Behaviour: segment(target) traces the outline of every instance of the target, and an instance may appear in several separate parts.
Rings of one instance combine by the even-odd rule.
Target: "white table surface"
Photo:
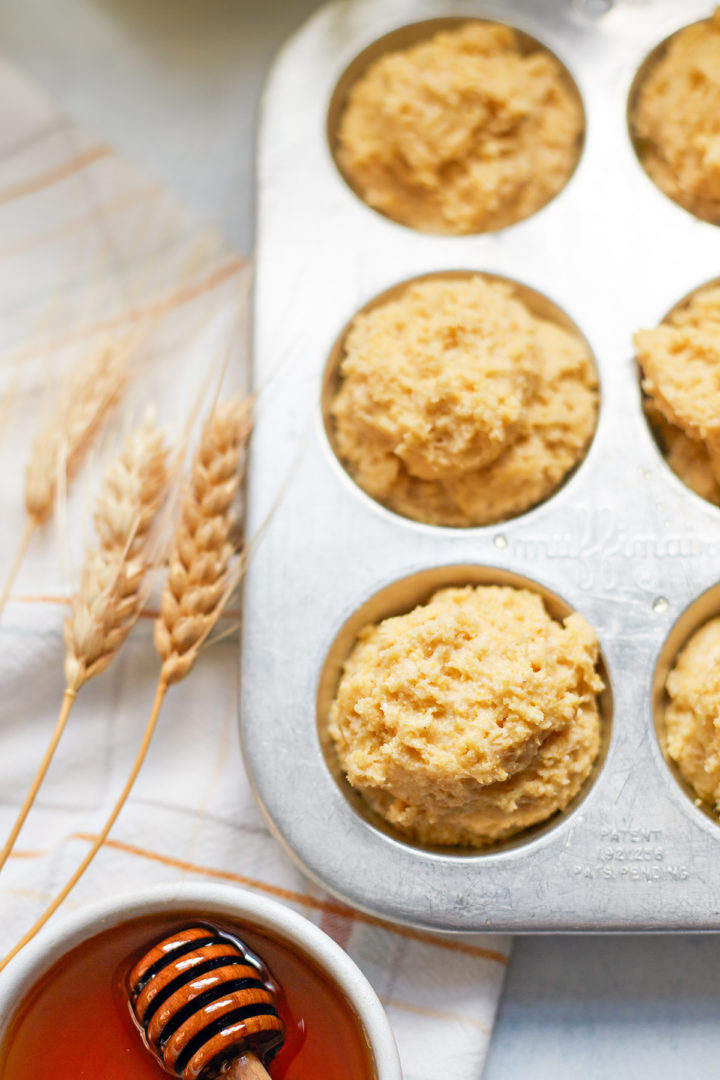
[[[0,0],[0,50],[45,88],[76,119],[113,143],[145,172],[166,185],[204,220],[217,223],[239,250],[250,251],[253,237],[253,169],[256,108],[264,75],[272,55],[292,29],[318,6],[316,0]],[[517,939],[484,1080],[511,1080],[529,1075],[536,1080],[597,1080],[651,1077],[655,1080],[720,1076],[720,937],[690,936],[529,937]]]

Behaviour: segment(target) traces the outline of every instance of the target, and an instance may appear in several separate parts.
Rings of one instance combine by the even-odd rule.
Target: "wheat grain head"
[[[104,343],[76,365],[59,394],[54,414],[47,424],[40,430],[33,443],[26,471],[25,502],[29,518],[37,527],[48,520],[52,513],[58,477],[58,468],[63,464],[68,479],[76,472],[92,442],[110,412],[120,401],[128,380],[128,351],[122,344]]]
[[[168,686],[183,679],[191,669],[203,644],[215,625],[235,584],[233,561],[237,551],[235,532],[237,524],[236,500],[241,480],[245,449],[251,426],[251,403],[238,397],[215,406],[204,427],[189,479],[171,548],[168,573],[154,635],[156,649],[162,662],[161,679]]]
[[[143,425],[129,435],[121,453],[107,468],[94,517],[99,543],[85,558],[78,588],[73,597],[71,613],[65,621],[64,634],[66,649],[65,674],[68,689],[76,691],[87,681],[107,668],[127,636],[139,612],[143,597],[141,591],[142,580],[149,563],[153,521],[166,494],[168,483],[167,456],[163,432],[156,429],[150,413]]]

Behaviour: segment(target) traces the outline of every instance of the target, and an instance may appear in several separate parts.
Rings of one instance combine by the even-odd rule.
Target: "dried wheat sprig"
[[[109,414],[119,402],[127,385],[129,352],[123,345],[104,343],[76,365],[60,392],[52,418],[39,432],[34,440],[26,470],[25,499],[27,520],[17,553],[0,596],[0,611],[1,615],[33,534],[52,514],[60,469],[64,471],[67,479],[72,479]]]
[[[122,452],[108,467],[94,517],[99,546],[87,556],[82,570],[79,588],[74,595],[71,614],[65,621],[64,634],[66,649],[65,674],[68,689],[77,691],[87,681],[107,668],[127,636],[141,606],[141,585],[148,562],[148,547],[153,522],[167,491],[168,478],[167,455],[163,432],[155,428],[152,415],[148,414],[144,424],[129,435]]]
[[[207,637],[214,628],[241,573],[244,562],[238,543],[236,500],[242,476],[245,451],[251,425],[251,402],[234,397],[228,402],[215,405],[205,425],[193,464],[170,551],[169,569],[160,613],[155,625],[155,645],[162,664],[151,713],[140,748],[127,781],[111,813],[82,862],[60,892],[24,936],[0,963],[0,972],[39,931],[73,889],[102,846],[127,799],[147,753],[168,688],[188,675]]]
[[[28,516],[40,526],[51,516],[57,482],[57,466],[64,456],[67,477],[73,476],[110,411],[119,401],[127,383],[128,371],[128,354],[123,347],[106,342],[78,363],[69,376],[58,397],[57,406],[51,419],[40,431],[34,440],[26,472],[25,502]]]
[[[237,520],[233,508],[240,483],[244,452],[251,425],[250,403],[238,397],[215,407],[205,426],[193,466],[170,553],[168,574],[154,636],[156,649],[162,662],[161,678],[168,686],[182,679],[189,673],[203,644],[214,627],[234,585],[231,565],[237,549],[237,541],[233,534]]]
[[[11,852],[49,767],[78,693],[84,684],[107,668],[127,636],[140,610],[144,598],[141,588],[152,542],[152,524],[167,491],[168,474],[163,432],[155,428],[152,417],[149,413],[143,425],[128,436],[121,454],[108,465],[96,507],[95,524],[100,544],[85,557],[78,588],[73,596],[71,612],[65,621],[64,634],[66,649],[65,670],[66,686],[60,711],[48,748],[0,856],[1,870]]]

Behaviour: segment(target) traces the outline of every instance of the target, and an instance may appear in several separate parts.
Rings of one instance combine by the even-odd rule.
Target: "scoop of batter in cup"
[[[655,329],[639,331],[635,336],[636,354],[642,374],[642,386],[646,396],[646,412],[670,466],[691,489],[710,501],[720,505],[720,286],[712,286],[700,291]]]
[[[337,158],[346,179],[366,202],[390,218],[417,229],[432,232],[463,234],[499,229],[529,216],[551,200],[567,182],[579,158],[584,119],[579,97],[559,62],[546,49],[525,50],[513,28],[476,20],[453,29],[441,31],[428,40],[385,55],[373,62],[352,88],[339,124]]]
[[[484,846],[545,820],[568,804],[586,781],[600,747],[600,722],[596,696],[604,685],[597,671],[598,645],[593,631],[581,616],[574,613],[560,623],[549,615],[540,596],[529,590],[509,587],[483,586],[443,589],[413,611],[363,628],[345,666],[331,711],[329,728],[343,772],[372,808],[408,838],[427,844]]]
[[[680,653],[666,683],[669,702],[665,712],[666,744],[670,756],[676,761],[682,775],[703,800],[720,810],[720,618],[713,618],[696,632]]]
[[[589,350],[579,335],[533,314],[509,284],[476,277],[435,277],[412,283],[398,296],[356,316],[345,338],[338,390],[330,408],[334,448],[357,484],[375,499],[401,514],[427,523],[462,527],[497,522],[517,515],[550,495],[583,456],[594,431],[597,412],[597,377]]]
[[[720,7],[711,18],[687,27],[672,37],[665,53],[651,69],[640,87],[631,117],[631,126],[642,163],[653,180],[668,196],[701,219],[720,225]]]

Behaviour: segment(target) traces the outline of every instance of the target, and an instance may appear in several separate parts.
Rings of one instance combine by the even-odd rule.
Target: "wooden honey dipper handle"
[[[230,1067],[224,1074],[225,1080],[271,1080],[269,1075],[257,1057],[253,1053],[243,1055],[235,1060]]]

